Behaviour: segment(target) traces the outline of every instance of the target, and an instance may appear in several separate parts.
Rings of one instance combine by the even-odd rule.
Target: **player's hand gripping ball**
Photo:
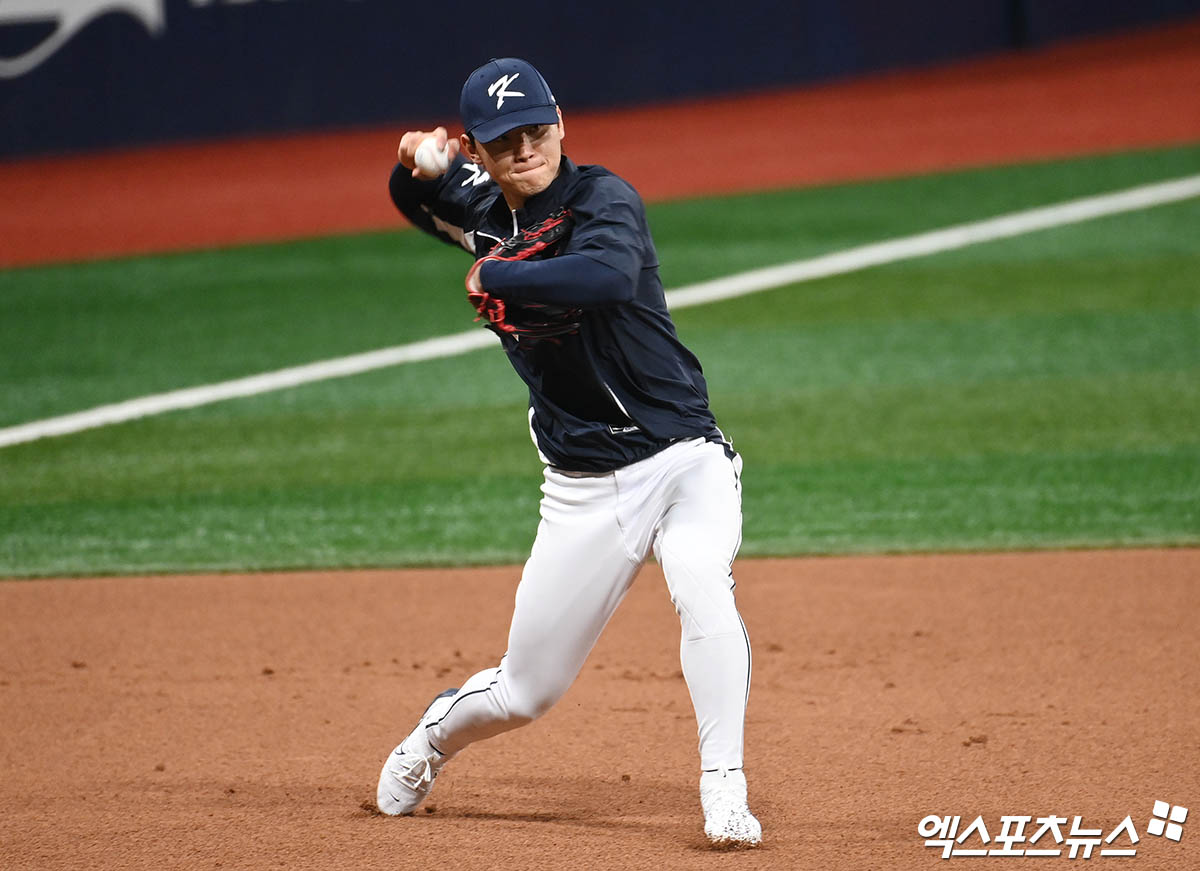
[[[418,145],[413,158],[417,168],[425,175],[432,177],[439,176],[448,169],[450,162],[450,155],[447,147],[438,148],[436,136],[428,136]]]

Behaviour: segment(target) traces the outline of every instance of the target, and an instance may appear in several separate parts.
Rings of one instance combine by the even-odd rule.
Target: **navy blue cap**
[[[463,86],[460,99],[460,112],[465,131],[478,141],[489,142],[517,127],[538,124],[553,124],[558,122],[556,101],[547,83],[535,67],[523,60],[515,58],[502,58],[491,60],[471,73]]]

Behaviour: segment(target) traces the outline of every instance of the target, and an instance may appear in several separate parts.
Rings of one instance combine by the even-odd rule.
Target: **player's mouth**
[[[511,171],[511,175],[520,175],[538,170],[546,166],[546,161],[540,160],[533,163],[523,164],[513,167]]]

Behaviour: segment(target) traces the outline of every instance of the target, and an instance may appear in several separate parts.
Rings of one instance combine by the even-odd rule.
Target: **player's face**
[[[470,157],[482,166],[497,183],[511,208],[520,208],[528,198],[546,189],[557,176],[561,164],[564,129],[560,116],[560,123],[518,127],[492,141],[475,143],[473,148],[467,143],[463,144]]]

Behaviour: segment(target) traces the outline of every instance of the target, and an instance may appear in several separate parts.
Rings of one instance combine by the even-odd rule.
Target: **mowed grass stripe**
[[[1200,198],[901,262],[678,311],[680,338],[702,358],[717,418],[744,456],[744,555],[1198,544],[1200,532]],[[535,530],[541,471],[525,425],[526,391],[496,350],[396,366],[0,450],[0,576],[16,577],[185,571],[507,563],[525,559]],[[82,406],[89,400],[208,382],[460,330],[470,314],[458,291],[466,256],[407,232],[0,274],[0,356],[5,424]],[[1099,190],[1200,173],[1200,147],[656,206],[651,215],[665,274],[680,284],[832,251]]]
[[[0,429],[139,397],[239,379],[250,373],[268,372],[464,332],[474,315],[460,287],[470,256],[459,249],[432,243],[417,232],[403,231],[0,271]],[[920,232],[1097,193],[1200,173],[1200,146],[1194,146],[823,187],[652,204],[649,209],[665,282],[674,288]]]
[[[854,248],[845,251],[743,273],[671,291],[666,295],[672,310],[707,304],[815,279],[824,278],[1052,228],[1200,197],[1200,175],[1135,187],[1124,191],[1094,196]],[[467,353],[495,343],[491,336],[475,331],[275,371],[224,382],[142,397],[79,412],[0,429],[0,448],[235,398],[242,398],[333,378],[347,377],[380,368]]]

